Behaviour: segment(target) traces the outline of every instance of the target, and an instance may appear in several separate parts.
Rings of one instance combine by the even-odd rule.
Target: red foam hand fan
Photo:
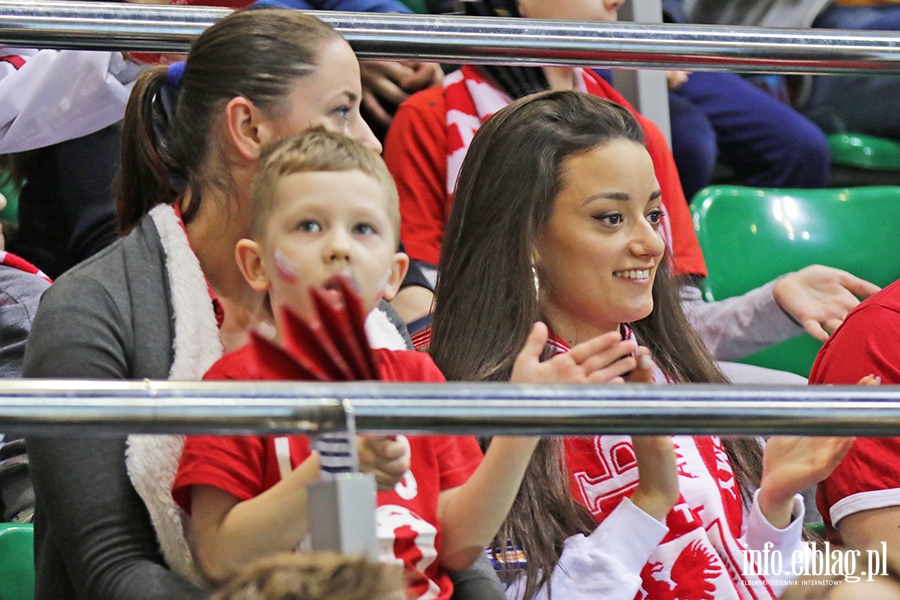
[[[251,338],[261,376],[268,379],[335,381],[380,380],[374,356],[365,332],[366,315],[361,300],[352,288],[348,278],[336,278],[336,289],[310,288],[316,316],[304,319],[285,306],[283,310],[282,346],[254,333]]]

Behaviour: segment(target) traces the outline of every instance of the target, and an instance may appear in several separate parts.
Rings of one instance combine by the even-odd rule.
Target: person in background
[[[880,548],[883,541],[893,553],[900,551],[900,480],[897,467],[900,456],[900,437],[858,438],[842,464],[818,487],[817,504],[826,526],[826,535],[830,541],[855,549]],[[900,281],[893,283],[863,302],[849,314],[842,325],[833,333],[820,350],[810,374],[810,384],[850,384],[867,374],[874,374],[885,384],[900,385],[900,347],[896,333],[900,324]]]
[[[874,31],[900,31],[900,4],[894,0],[813,0],[802,2],[791,0],[683,0],[684,8],[692,22],[708,24],[741,25],[787,28],[817,28]],[[796,101],[797,108],[827,133],[844,132],[861,133],[896,139],[900,139],[900,118],[896,112],[894,99],[900,91],[900,79],[890,76],[838,75],[815,75],[808,80],[808,88],[801,91]]]
[[[5,251],[5,243],[2,231],[0,231],[0,379],[21,377],[26,342],[41,296],[51,283],[49,278],[34,266],[14,254]],[[24,439],[0,434],[0,522],[31,522],[34,512],[34,493],[29,474],[28,460]]]
[[[686,198],[690,201],[698,191],[712,183],[718,164],[727,166],[741,185],[756,187],[818,188],[827,187],[830,171],[830,154],[825,134],[819,127],[790,106],[789,99],[776,98],[744,78],[732,73],[669,71],[669,98],[672,150]],[[690,22],[681,5],[681,0],[663,0],[663,14],[665,22],[684,23]]]
[[[21,187],[17,234],[10,242],[9,249],[37,266],[54,278],[73,266],[103,249],[115,240],[113,180],[118,160],[119,124],[122,118],[129,93],[142,67],[121,52],[61,51],[1,47],[0,52],[0,156],[0,179],[5,175],[15,178]]]

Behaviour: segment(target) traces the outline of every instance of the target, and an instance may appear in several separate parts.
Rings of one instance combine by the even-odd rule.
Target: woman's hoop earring
[[[536,267],[532,263],[531,267],[533,278],[534,285],[535,295],[538,300],[540,299],[540,282]]]

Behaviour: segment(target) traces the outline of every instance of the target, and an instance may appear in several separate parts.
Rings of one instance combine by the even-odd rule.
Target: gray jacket
[[[31,438],[27,442],[37,500],[35,534],[36,598],[47,599],[135,600],[203,598],[207,595],[169,571],[164,564],[146,509],[132,487],[125,468],[125,438],[98,436],[74,438]],[[173,324],[163,249],[153,221],[148,216],[126,237],[63,275],[44,295],[26,349],[24,376],[39,378],[140,379],[167,379],[173,352]]]

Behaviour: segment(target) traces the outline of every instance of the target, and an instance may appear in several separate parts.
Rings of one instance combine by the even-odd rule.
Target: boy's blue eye
[[[310,233],[314,233],[319,232],[321,228],[318,222],[311,220],[303,220],[298,223],[296,229],[303,232]]]
[[[377,230],[371,224],[367,223],[358,223],[353,228],[353,233],[361,235],[372,235],[377,233]]]

